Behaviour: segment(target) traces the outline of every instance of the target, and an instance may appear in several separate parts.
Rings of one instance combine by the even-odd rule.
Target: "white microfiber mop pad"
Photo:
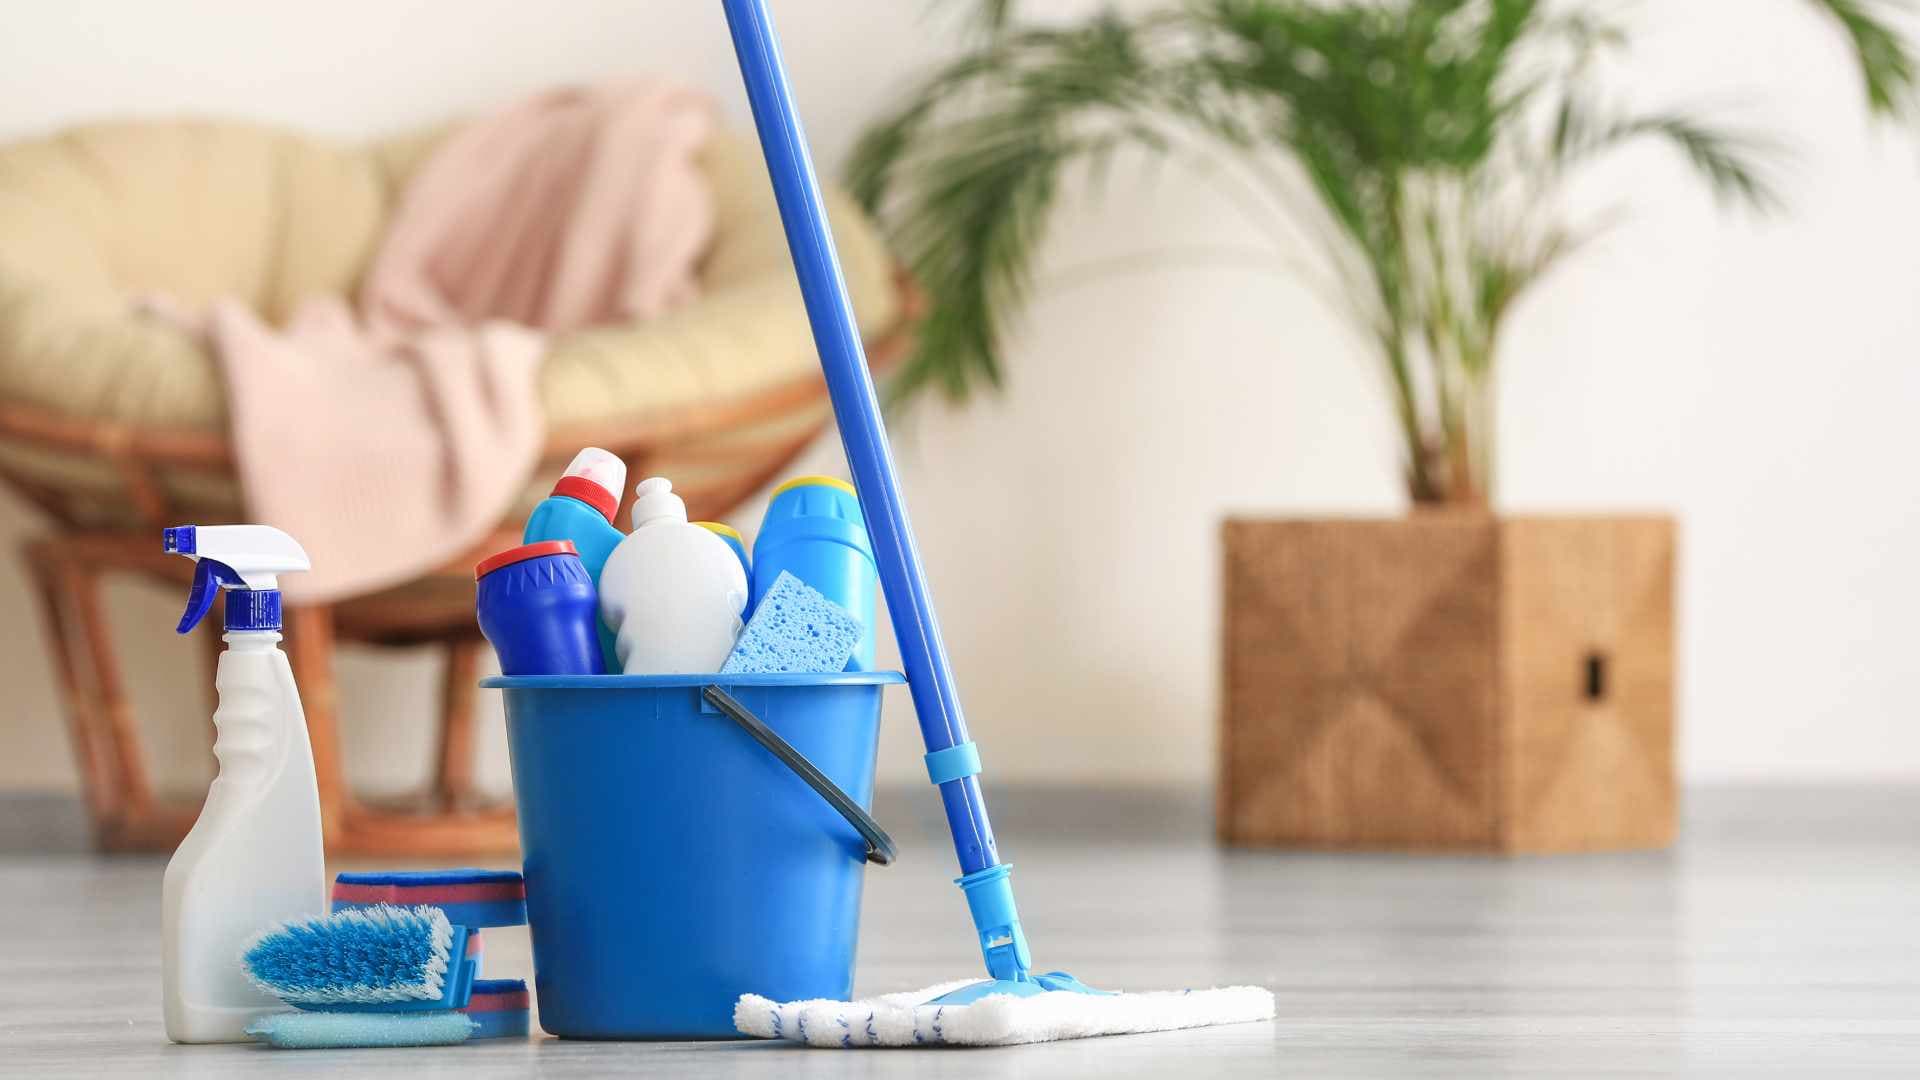
[[[1152,1032],[1272,1019],[1275,1011],[1273,993],[1261,987],[1241,986],[1201,990],[1093,995],[1060,990],[1031,996],[993,995],[965,1005],[934,1005],[927,1002],[978,980],[966,980],[854,1002],[818,1000],[778,1003],[758,995],[744,994],[735,1005],[735,1026],[744,1036],[778,1038],[824,1048],[967,1046],[1003,1046],[1098,1036]]]

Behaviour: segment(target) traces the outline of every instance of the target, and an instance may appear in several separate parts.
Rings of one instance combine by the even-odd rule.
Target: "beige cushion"
[[[242,123],[183,121],[88,126],[0,148],[0,401],[71,418],[167,429],[224,430],[225,403],[215,362],[190,336],[134,311],[133,297],[158,292],[195,306],[226,295],[241,297],[272,320],[281,320],[310,294],[350,294],[377,246],[397,194],[444,128],[366,144],[336,143]],[[540,391],[550,430],[557,431],[747,394],[815,371],[811,340],[759,151],[751,141],[724,133],[702,155],[717,198],[717,233],[700,269],[703,297],[688,307],[642,325],[595,328],[557,339],[545,363]],[[828,192],[830,215],[863,334],[872,335],[892,326],[901,313],[891,260],[870,224],[843,194]],[[0,445],[0,464],[31,478],[111,489],[118,481],[109,471],[12,441]],[[169,494],[193,503],[232,501],[231,479],[170,473],[161,478]]]

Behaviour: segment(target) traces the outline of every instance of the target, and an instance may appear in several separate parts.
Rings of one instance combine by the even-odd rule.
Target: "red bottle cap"
[[[493,571],[518,562],[553,555],[579,555],[573,541],[563,539],[537,542],[508,549],[488,557],[475,566],[475,581]]]
[[[626,464],[617,455],[598,447],[586,447],[578,452],[552,491],[553,495],[573,498],[592,507],[611,523],[617,511],[627,472]]]
[[[564,476],[556,482],[551,495],[571,497],[588,505],[600,513],[611,523],[618,509],[618,498],[595,481],[584,476]]]

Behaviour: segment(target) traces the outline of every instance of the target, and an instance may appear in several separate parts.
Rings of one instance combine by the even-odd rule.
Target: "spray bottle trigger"
[[[196,560],[196,568],[185,611],[176,629],[177,634],[185,634],[194,629],[209,611],[220,587],[245,588],[244,579],[232,568],[215,560],[202,557]]]

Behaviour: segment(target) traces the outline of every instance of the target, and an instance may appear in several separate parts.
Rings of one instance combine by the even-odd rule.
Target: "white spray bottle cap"
[[[687,523],[687,511],[683,500],[672,492],[672,484],[667,478],[655,476],[644,479],[635,489],[635,499],[632,510],[632,528],[638,529],[657,522]]]
[[[279,529],[261,525],[203,526],[186,525],[164,529],[163,551],[195,560],[196,571],[186,609],[176,632],[187,633],[205,616],[218,592],[227,589],[246,596],[246,604],[229,601],[226,624],[228,631],[278,630],[280,626],[278,574],[310,569],[310,560],[297,541]]]

